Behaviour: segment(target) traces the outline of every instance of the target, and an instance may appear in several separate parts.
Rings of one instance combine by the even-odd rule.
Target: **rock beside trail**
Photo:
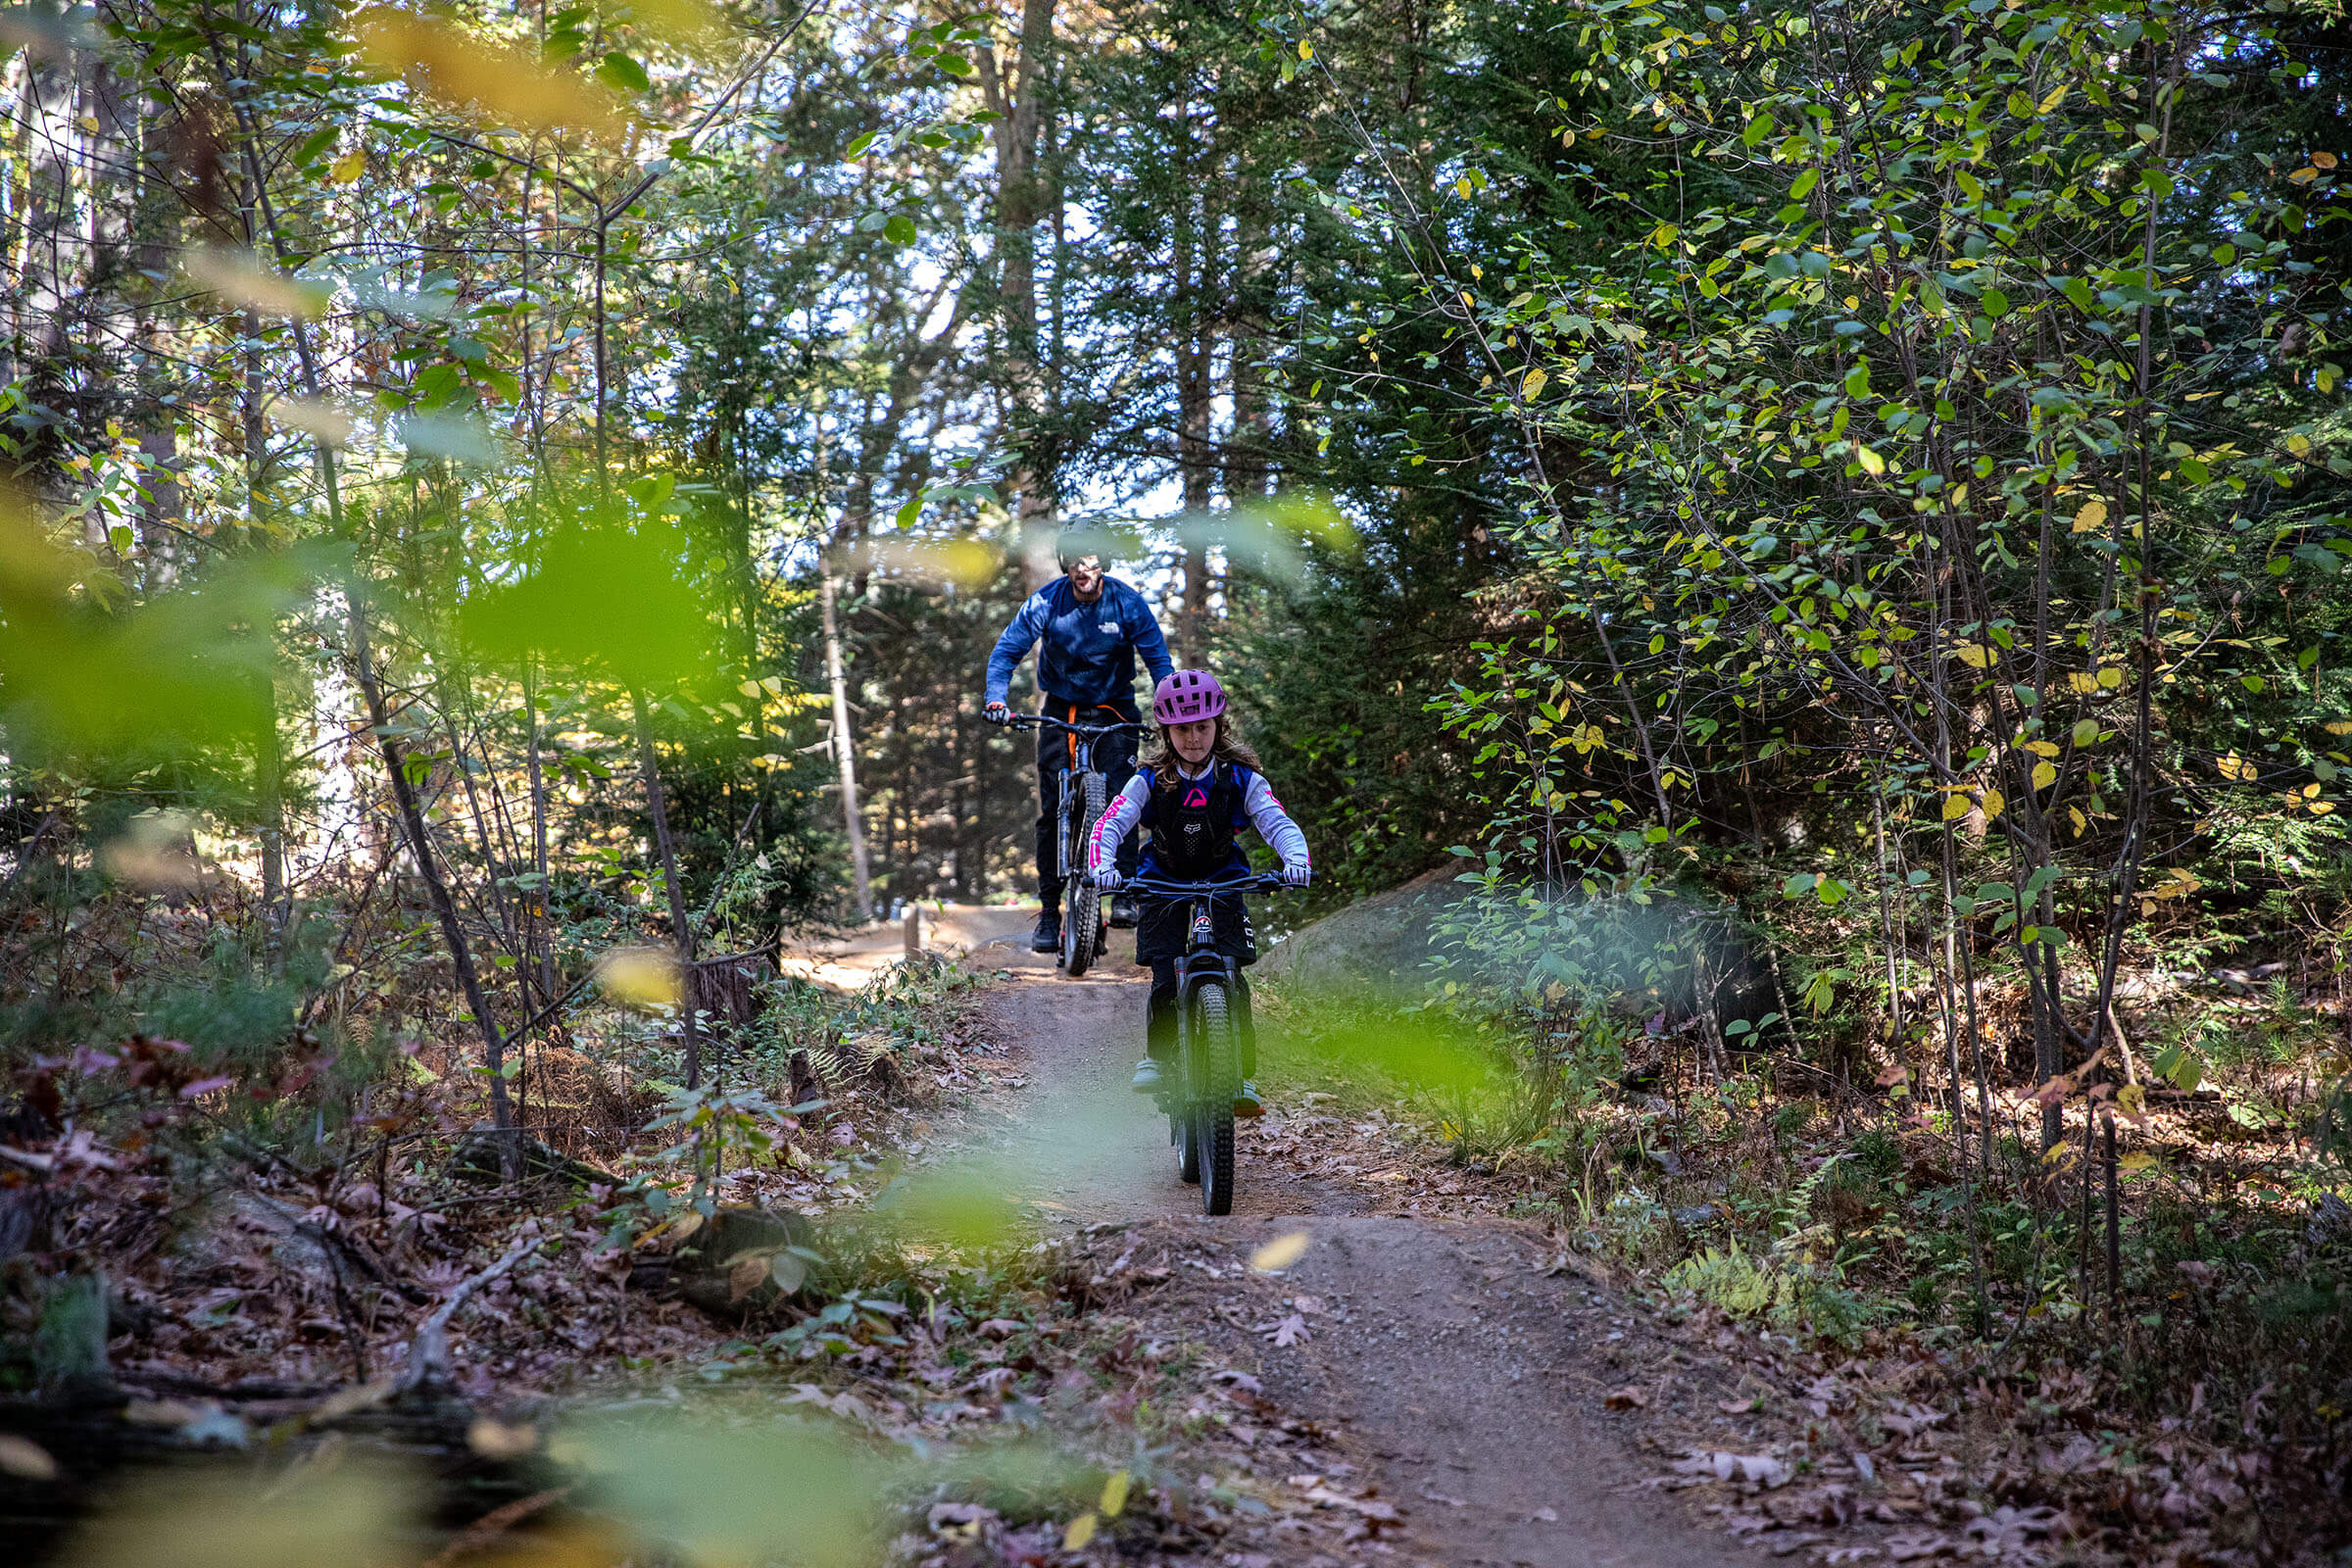
[[[1252,983],[1274,982],[1285,990],[1379,987],[1418,989],[1440,918],[1462,898],[1458,865],[1448,863],[1382,894],[1365,899],[1300,929],[1266,951],[1252,971]]]
[[[808,1260],[793,1249],[809,1250],[814,1242],[814,1228],[804,1215],[747,1206],[719,1208],[680,1244],[671,1260],[670,1277],[684,1299],[712,1316],[733,1322],[764,1310],[800,1292],[808,1276]]]

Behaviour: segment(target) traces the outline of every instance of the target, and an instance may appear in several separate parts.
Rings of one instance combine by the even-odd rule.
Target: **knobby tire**
[[[1204,982],[1194,994],[1192,1045],[1187,1064],[1196,1074],[1187,1085],[1204,1212],[1215,1217],[1231,1213],[1235,1182],[1235,1099],[1239,1089],[1237,1051],[1226,989],[1221,981]]]
[[[1078,871],[1068,879],[1062,956],[1064,971],[1074,978],[1085,973],[1102,947],[1102,895],[1085,868],[1095,827],[1105,808],[1105,776],[1096,771],[1083,774],[1076,840],[1069,861]]]

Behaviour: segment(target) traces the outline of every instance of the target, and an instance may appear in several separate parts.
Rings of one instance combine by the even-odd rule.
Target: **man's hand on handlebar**
[[[1105,892],[1116,892],[1124,885],[1124,878],[1115,865],[1104,865],[1095,870],[1093,874],[1094,883],[1098,890]]]
[[[983,712],[984,720],[992,724],[1003,725],[1009,723],[1012,715],[1006,703],[993,700],[985,705]]]
[[[1307,886],[1311,877],[1311,867],[1306,862],[1285,864],[1280,870],[1281,879],[1286,886],[1297,888]]]

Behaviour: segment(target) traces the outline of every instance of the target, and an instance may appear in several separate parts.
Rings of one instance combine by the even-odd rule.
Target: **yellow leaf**
[[[2038,114],[2048,115],[2062,104],[2069,90],[2067,84],[2061,83],[2044,96],[2035,107]]]
[[[2352,735],[2352,721],[2339,720],[2327,723],[2324,727],[2328,733],[2340,736]]]
[[[1456,179],[1455,188],[1458,196],[1466,199],[1472,194],[1473,188],[1471,181],[1465,177]]]
[[[2116,665],[2108,665],[2097,671],[2096,682],[2099,687],[2109,690],[2119,690],[2124,682],[2124,673],[2121,667]]]
[[[2053,763],[2045,760],[2037,762],[2033,770],[2032,779],[2033,787],[2037,790],[2047,788],[2057,780],[2057,769]]]
[[[252,309],[262,315],[305,318],[316,317],[328,301],[328,291],[280,271],[255,253],[207,248],[186,253],[181,266],[193,279],[236,305]]]
[[[364,151],[355,149],[335,159],[329,167],[329,174],[332,182],[339,184],[350,184],[360,178],[366,170],[366,159]]]
[[[1073,1519],[1064,1533],[1063,1550],[1074,1551],[1082,1549],[1095,1538],[1098,1522],[1097,1515],[1091,1510]]]
[[[2024,749],[2037,756],[2047,759],[2055,759],[2061,755],[2061,748],[2054,743],[2044,740],[2036,740],[2026,743]]]
[[[2294,171],[2287,176],[2290,182],[2300,185],[2312,182],[2318,177],[2319,172],[2317,168],[2305,167]]]
[[[1306,1231],[1295,1231],[1278,1238],[1256,1249],[1250,1256],[1250,1266],[1255,1272],[1270,1273],[1287,1268],[1298,1261],[1309,1245],[1312,1237]]]
[[[1989,823],[1998,817],[2005,804],[2005,798],[1997,788],[1986,787],[1983,792],[1981,799],[1985,821]]]
[[[1303,38],[1298,42],[1298,58],[1302,61],[1310,60],[1313,56],[1312,44]]]
[[[2073,533],[2082,533],[2092,531],[2103,525],[2107,519],[2108,510],[2103,500],[2093,499],[2084,505],[2076,514],[2072,527]]]
[[[1941,808],[1941,818],[1946,821],[1957,820],[1967,815],[1971,808],[1971,802],[1965,794],[1954,793],[1946,796]]]
[[[2225,778],[2251,782],[2257,777],[2257,771],[2253,765],[2241,760],[2232,752],[2217,760],[2217,768]]]
[[[599,84],[575,74],[550,70],[525,50],[496,43],[453,24],[380,5],[358,14],[354,28],[364,56],[378,69],[404,77],[411,87],[453,106],[472,106],[484,120],[525,129],[572,127],[599,132],[614,132],[622,124],[616,99]]]
[[[2068,809],[2076,835],[2079,837],[2087,831],[2087,821],[2083,814],[2079,808],[2071,807]]]
[[[2118,1159],[2118,1169],[2125,1171],[2137,1171],[2153,1168],[2157,1163],[2154,1156],[2145,1152],[2135,1152],[2122,1156]]]
[[[632,0],[629,10],[635,25],[657,36],[683,42],[706,42],[724,37],[731,29],[726,20],[702,0]]]
[[[2312,814],[2317,815],[2328,814],[2335,809],[2333,803],[2326,801],[2315,801],[2310,804],[2308,808]]]
[[[1884,457],[1868,446],[1860,446],[1857,451],[1857,460],[1864,472],[1874,477],[1885,473],[1887,466]]]
[[[1522,385],[1522,398],[1531,402],[1540,395],[1547,381],[1547,372],[1540,366],[1528,371]]]
[[[2299,457],[2309,453],[2312,444],[2306,436],[2296,433],[2287,436],[2285,442],[2286,449],[2291,455]]]
[[[1127,1470],[1121,1469],[1112,1473],[1105,1481],[1099,1506],[1100,1512],[1107,1518],[1117,1518],[1122,1511],[1129,1494],[1131,1476]]]
[[[643,1007],[675,1005],[680,994],[679,974],[674,955],[662,950],[644,948],[625,948],[608,953],[598,969],[599,984],[609,997],[621,1004]]]
[[[2069,688],[2075,693],[2084,695],[2095,693],[2098,689],[2098,682],[2095,676],[2088,672],[2071,672],[2068,677]]]
[[[2332,170],[2337,167],[2337,156],[2330,152],[2322,151],[2311,154],[2310,162],[2322,170]]]
[[[1983,645],[1971,644],[1960,644],[1953,649],[1953,655],[1972,668],[1983,669],[1987,667],[1991,659],[1991,651]]]

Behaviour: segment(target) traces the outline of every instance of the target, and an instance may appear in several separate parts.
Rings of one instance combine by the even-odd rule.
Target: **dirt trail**
[[[1312,1240],[1286,1285],[1319,1303],[1309,1339],[1262,1357],[1262,1382],[1287,1410],[1348,1431],[1387,1494],[1410,1511],[1421,1560],[1463,1568],[1654,1568],[1756,1562],[1758,1556],[1698,1526],[1674,1498],[1630,1489],[1656,1466],[1636,1466],[1623,1417],[1605,1414],[1601,1396],[1653,1348],[1637,1324],[1576,1275],[1544,1276],[1536,1234],[1505,1222],[1383,1215],[1366,1190],[1289,1177],[1250,1156],[1251,1130],[1244,1128],[1235,1215],[1214,1221],[1200,1215],[1197,1190],[1178,1181],[1163,1119],[1126,1085],[1141,1045],[1145,979],[1116,949],[1104,968],[1074,982],[1021,954],[986,1006],[990,1027],[1029,1078],[1002,1133],[1019,1166],[1033,1170],[1031,1195],[1044,1218],[1069,1226],[1109,1221],[1193,1235],[1216,1226],[1239,1256],[1281,1235],[1304,1230]]]

